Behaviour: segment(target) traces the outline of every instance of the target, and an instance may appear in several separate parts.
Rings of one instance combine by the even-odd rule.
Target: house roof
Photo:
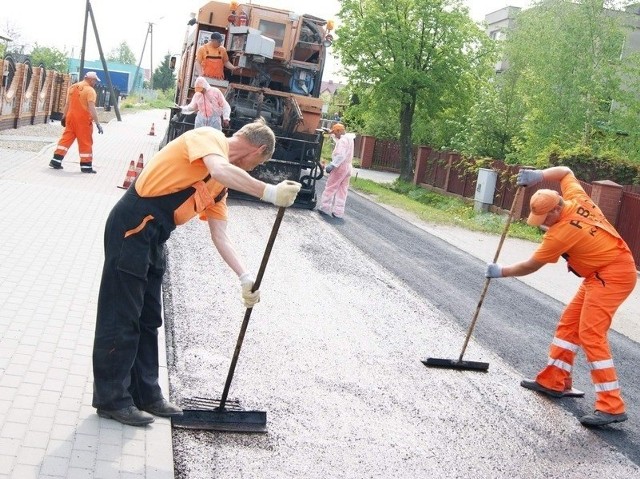
[[[321,83],[320,94],[327,92],[333,95],[337,92],[336,91],[340,89],[345,87],[346,85],[339,83],[333,82],[333,80],[330,80],[326,81],[322,81]]]

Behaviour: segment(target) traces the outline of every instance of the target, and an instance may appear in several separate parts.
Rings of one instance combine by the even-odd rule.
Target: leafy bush
[[[610,180],[622,185],[640,184],[640,165],[631,162],[617,154],[613,153],[602,153],[598,155],[594,154],[591,148],[587,147],[578,147],[566,150],[562,150],[557,147],[552,147],[549,151],[549,165],[553,166],[562,165],[571,168],[578,178],[589,183],[601,180]]]

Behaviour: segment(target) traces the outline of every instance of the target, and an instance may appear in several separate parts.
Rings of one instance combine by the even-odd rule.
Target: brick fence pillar
[[[431,148],[427,146],[420,146],[417,151],[416,158],[415,172],[414,173],[413,184],[418,185],[424,182],[424,178],[426,171],[428,163],[429,156],[431,152]]]
[[[623,190],[622,186],[610,180],[605,180],[601,181],[596,181],[592,183],[591,198],[600,208],[607,219],[612,225],[616,224],[619,212]]]
[[[375,144],[376,138],[372,136],[362,135],[360,156],[361,164],[361,168],[370,169],[372,164]]]

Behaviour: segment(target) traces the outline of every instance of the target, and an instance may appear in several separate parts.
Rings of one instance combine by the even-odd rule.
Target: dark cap
[[[213,32],[210,37],[210,41],[215,41],[222,42],[224,38],[223,35],[218,32]]]

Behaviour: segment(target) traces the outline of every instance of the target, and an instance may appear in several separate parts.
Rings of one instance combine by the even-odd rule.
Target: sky
[[[180,53],[191,12],[196,12],[208,1],[200,0],[90,0],[104,56],[123,42],[128,44],[139,62],[146,37],[147,41],[142,60],[142,67],[156,69],[162,62],[167,53],[176,54]],[[79,59],[81,47],[87,0],[64,0],[65,8],[61,8],[61,2],[46,0],[3,0],[0,10],[0,35],[9,37],[8,32],[17,32],[16,44],[26,45],[26,53],[37,43],[41,46],[54,47]],[[339,0],[302,1],[298,0],[255,0],[244,2],[290,10],[300,14],[310,14],[327,20],[331,19],[338,20]],[[463,0],[464,4],[469,8],[471,18],[481,22],[485,15],[509,5],[526,8],[533,1],[521,0]],[[99,60],[99,54],[92,23],[89,17],[85,60]],[[340,81],[339,66],[330,53],[323,79]],[[148,37],[149,23],[153,24],[153,35]],[[153,44],[153,60],[151,56],[151,39]]]

